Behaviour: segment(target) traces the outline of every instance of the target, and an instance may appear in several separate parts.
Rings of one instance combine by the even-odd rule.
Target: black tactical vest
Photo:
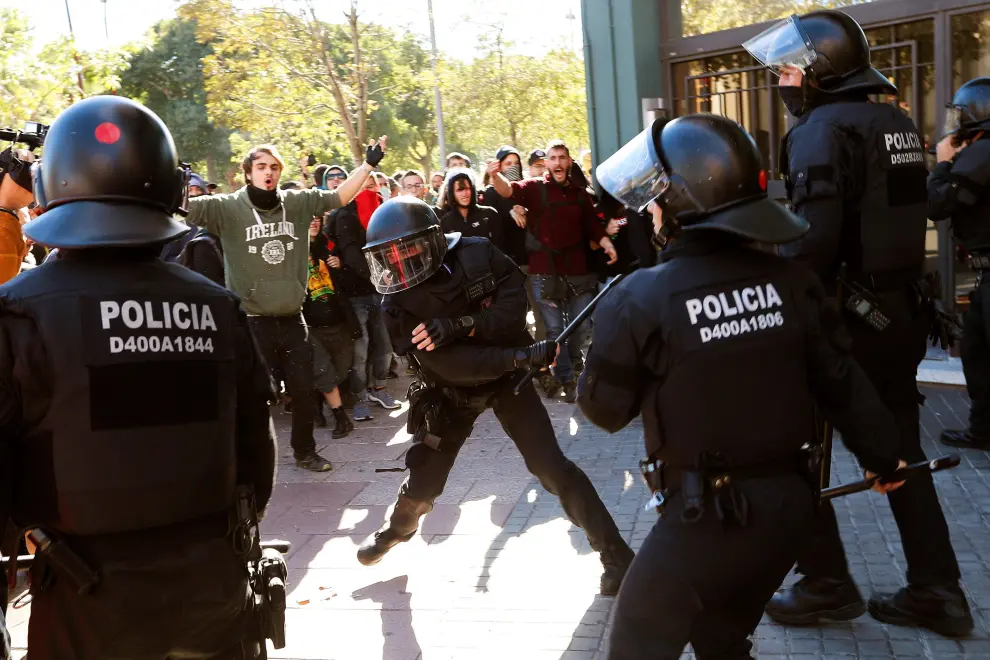
[[[838,128],[851,143],[849,147],[856,163],[831,163],[836,176],[846,176],[844,189],[852,193],[843,200],[846,210],[839,259],[848,264],[853,276],[916,270],[920,278],[924,258],[927,223],[927,172],[922,141],[914,124],[900,109],[890,105],[861,102],[837,102],[817,107],[800,119],[796,126],[814,122],[826,122]],[[788,163],[786,138],[782,163]]]
[[[796,267],[779,258],[739,246],[727,246],[710,251],[674,253],[668,262],[630,277],[630,297],[637,300],[645,318],[635,321],[658,327],[659,358],[651,370],[660,376],[647,387],[642,407],[648,455],[680,468],[694,468],[703,456],[717,456],[732,466],[746,466],[795,455],[812,434],[813,422],[805,359],[806,302],[800,282],[807,282],[807,275],[795,277]]]
[[[389,302],[396,303],[418,318],[424,319],[457,317],[475,312],[485,303],[485,299],[493,295],[497,287],[491,268],[487,238],[463,237],[445,259],[441,272],[417,286],[391,295]]]
[[[951,173],[954,185],[960,188],[959,196],[970,195],[975,198],[974,203],[967,205],[959,204],[957,212],[952,215],[951,225],[954,236],[969,252],[990,252],[990,139],[979,139],[963,149],[953,162]]]
[[[232,295],[180,266],[157,261],[103,263],[66,258],[42,266],[0,288],[0,314],[33,317],[39,333],[33,340],[43,344],[52,374],[16,374],[24,393],[21,409],[41,409],[37,415],[26,415],[15,439],[17,483],[13,516],[20,525],[43,525],[70,535],[102,534],[153,528],[222,513],[232,504],[236,477],[235,432],[236,393],[234,329],[236,302]]]

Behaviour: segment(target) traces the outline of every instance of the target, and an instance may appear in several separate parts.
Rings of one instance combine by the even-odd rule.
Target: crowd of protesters
[[[653,228],[648,216],[634,215],[610,198],[597,196],[590,180],[590,152],[584,152],[576,162],[564,142],[554,141],[523,156],[515,147],[504,145],[479,169],[465,153],[447,154],[444,171],[427,174],[418,170],[400,170],[389,176],[366,163],[350,172],[340,165],[303,163],[302,181],[280,181],[286,164],[274,145],[253,147],[242,163],[244,187],[230,194],[216,194],[217,186],[195,173],[189,179],[190,232],[164,247],[161,258],[187,266],[240,295],[280,393],[285,410],[292,413],[292,445],[298,466],[317,471],[331,470],[331,464],[316,453],[312,427],[333,425],[332,437],[341,438],[379,411],[395,410],[402,406],[389,386],[401,367],[394,355],[382,316],[381,297],[374,289],[363,252],[366,228],[374,210],[388,198],[409,194],[433,206],[445,231],[487,238],[527,274],[531,329],[535,340],[554,339],[608,279],[636,265],[652,265],[656,252],[649,243]],[[538,381],[546,396],[573,402],[591,327],[573,335],[552,369],[543,372]],[[27,243],[19,249],[26,269],[56,256]],[[20,224],[30,220],[26,208]]]

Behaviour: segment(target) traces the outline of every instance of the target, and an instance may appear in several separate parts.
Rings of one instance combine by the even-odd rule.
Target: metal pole
[[[71,14],[68,0],[65,0],[65,5],[70,33],[71,38],[74,40],[74,32],[71,19]]]
[[[433,13],[432,0],[427,0],[431,42],[432,50],[432,65],[434,77],[434,85],[435,107],[437,129],[439,150],[439,157],[441,165],[440,170],[443,171],[443,160],[447,152],[446,145],[441,94],[439,82],[438,65],[438,58]]]
[[[104,17],[105,35],[108,42],[109,42],[108,19],[108,0],[101,0],[104,5]]]

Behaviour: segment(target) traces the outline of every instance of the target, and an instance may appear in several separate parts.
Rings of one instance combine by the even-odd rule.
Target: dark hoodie
[[[458,232],[467,237],[481,237],[486,238],[500,251],[508,255],[505,241],[506,233],[503,219],[495,208],[479,205],[477,201],[477,189],[473,174],[469,169],[457,168],[448,171],[444,183],[445,208],[441,212],[440,219],[442,228],[445,233]],[[471,188],[471,200],[467,217],[462,216],[454,195],[454,183],[459,180],[467,180]]]

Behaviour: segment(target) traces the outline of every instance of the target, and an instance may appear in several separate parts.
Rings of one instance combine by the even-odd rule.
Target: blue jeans
[[[360,324],[362,336],[354,341],[353,360],[350,377],[352,391],[358,400],[366,400],[368,386],[381,387],[386,384],[392,355],[392,346],[383,320],[380,294],[352,297],[350,301]]]
[[[563,307],[556,301],[546,300],[541,297],[541,287],[544,275],[529,275],[529,282],[534,300],[536,301],[546,327],[546,339],[555,340],[560,335],[567,323],[589,304],[594,297],[594,293],[584,293],[570,298]],[[563,384],[574,380],[573,363],[582,358],[582,351],[590,339],[591,327],[590,319],[585,321],[575,333],[570,336],[567,342],[567,350],[561,350],[557,360],[556,367],[552,368],[553,375]]]

